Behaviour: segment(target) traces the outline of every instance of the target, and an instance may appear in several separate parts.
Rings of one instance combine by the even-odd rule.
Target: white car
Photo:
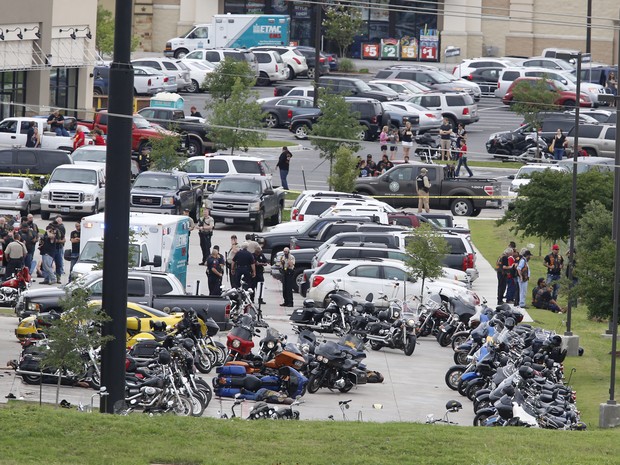
[[[305,97],[314,98],[314,87],[310,86],[298,86],[289,90],[284,96],[289,97]]]
[[[413,81],[401,79],[376,79],[368,82],[371,84],[380,84],[385,86],[398,93],[399,97],[399,100],[406,100],[412,96],[426,92],[432,91],[432,89],[422,84]]]
[[[516,175],[511,175],[507,178],[512,181],[509,190],[509,196],[513,199],[517,196],[519,191],[522,186],[529,184],[532,174],[536,172],[542,172],[546,170],[550,170],[562,172],[567,170],[564,168],[556,165],[538,164],[528,164],[521,167],[518,171]]]
[[[430,130],[437,129],[441,126],[443,117],[441,111],[428,109],[412,102],[407,102],[398,101],[394,102],[383,102],[382,106],[389,112],[391,108],[402,110],[419,115],[419,121],[418,132],[421,133]]]
[[[182,91],[186,89],[186,87],[190,85],[190,78],[189,71],[186,66],[173,59],[158,57],[154,57],[152,58],[143,58],[132,60],[132,64],[135,66],[143,66],[152,68],[157,70],[169,77],[175,78],[177,87],[174,91]]]
[[[166,89],[164,85],[164,80],[165,76],[160,72],[152,68],[137,66],[133,66],[134,76],[134,93],[137,95],[145,94],[152,95],[166,90],[170,91],[170,88]],[[174,86],[174,91],[176,91],[176,80]]]
[[[409,301],[422,295],[421,280],[415,282],[409,275],[407,266],[400,261],[387,259],[357,260],[340,259],[327,261],[311,275],[310,286],[307,297],[314,300],[318,306],[325,306],[330,295],[337,290],[345,291],[352,295],[360,294],[364,296],[369,293],[373,293],[373,301],[377,307],[387,306],[388,302],[379,298],[383,294],[391,298],[397,298]],[[456,281],[441,278],[435,280],[425,279],[423,294],[425,299],[431,294],[441,292],[449,296],[462,297],[465,301],[477,306],[481,301],[477,294],[467,289],[465,285]]]
[[[385,210],[385,208],[391,209],[390,212],[396,211],[393,208],[383,202],[372,199],[358,198],[344,198],[340,199],[320,197],[308,197],[306,200],[301,202],[298,206],[293,208],[291,216],[291,222],[302,221],[308,221],[322,215],[332,207],[338,207],[341,209],[348,207],[361,207],[368,206]],[[343,214],[348,216],[347,212]],[[362,215],[359,216],[368,216]]]
[[[502,58],[485,57],[479,58],[466,59],[454,68],[452,74],[457,77],[469,76],[475,69],[491,67],[507,67],[516,66],[520,64],[518,59],[510,58]]]
[[[216,67],[211,62],[196,60],[185,60],[187,61],[180,60],[179,63],[188,68],[190,79],[190,84],[186,87],[186,91],[192,93],[198,93],[202,91],[201,86],[208,75],[214,71]]]
[[[306,57],[294,47],[290,46],[260,46],[252,48],[252,51],[263,51],[267,50],[279,53],[287,68],[287,79],[294,79],[299,76],[308,74],[308,66]]]
[[[267,86],[275,82],[286,80],[289,72],[280,55],[274,51],[254,51],[254,54],[258,63],[259,75],[257,79],[257,85],[262,86]]]

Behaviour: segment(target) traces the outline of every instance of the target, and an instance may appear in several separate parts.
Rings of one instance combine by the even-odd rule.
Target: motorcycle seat
[[[358,364],[354,361],[349,359],[346,359],[343,364],[343,369],[346,370],[350,370],[356,367],[357,365]]]

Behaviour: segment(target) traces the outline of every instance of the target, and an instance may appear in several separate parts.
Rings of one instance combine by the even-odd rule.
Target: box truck
[[[131,212],[130,220],[129,269],[149,269],[159,271],[163,271],[174,274],[185,287],[187,274],[190,218],[186,216]],[[83,217],[81,221],[80,254],[71,274],[72,280],[90,271],[97,265],[102,263],[103,257],[104,213]]]
[[[264,45],[279,46],[288,46],[290,41],[290,17],[286,15],[258,15],[224,14],[222,15],[214,15],[212,23],[208,24],[196,24],[191,30],[179,37],[170,39],[165,46],[164,55],[170,57],[181,58],[190,52],[197,49],[226,48],[247,48]]]

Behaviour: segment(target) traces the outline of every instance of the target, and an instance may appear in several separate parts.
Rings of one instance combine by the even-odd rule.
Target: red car
[[[555,91],[559,94],[558,98],[555,102],[556,105],[566,108],[574,108],[577,100],[577,96],[575,92],[569,90],[564,86],[556,81],[550,80],[546,80],[546,83],[550,91]],[[533,87],[536,83],[542,79],[537,77],[521,77],[513,81],[502,100],[505,105],[509,105],[514,103],[513,89],[521,83],[527,83]],[[588,96],[582,94],[579,100],[579,107],[591,107],[592,103]]]

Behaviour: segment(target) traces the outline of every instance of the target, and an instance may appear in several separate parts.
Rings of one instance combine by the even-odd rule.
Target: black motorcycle
[[[316,331],[322,333],[333,333],[337,335],[348,334],[351,330],[351,319],[355,306],[355,302],[350,298],[339,293],[334,293],[330,295],[330,301],[325,309],[317,308],[313,300],[309,299],[304,300],[303,308],[295,309],[289,318],[296,333],[304,330]]]
[[[417,340],[415,332],[415,320],[412,314],[410,318],[403,316],[401,308],[393,303],[388,309],[378,312],[375,317],[368,317],[368,322],[366,326],[363,330],[353,330],[363,338],[364,342],[369,342],[372,350],[379,350],[384,347],[403,350],[406,356],[411,356],[414,352]]]

